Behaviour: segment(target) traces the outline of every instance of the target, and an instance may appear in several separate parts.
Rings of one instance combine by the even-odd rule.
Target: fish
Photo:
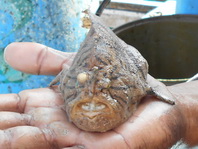
[[[169,91],[165,85],[148,74],[148,64],[145,58],[141,55],[139,51],[132,46],[127,44],[122,40],[108,27],[104,23],[101,18],[87,11],[87,16],[85,20],[89,20],[91,22],[86,22],[90,28],[88,33],[85,39],[77,53],[69,69],[63,69],[50,84],[50,87],[60,81],[59,88],[64,100],[64,104],[67,116],[71,122],[75,124],[79,128],[85,131],[94,132],[105,132],[115,128],[127,121],[134,113],[144,96],[149,95],[157,96],[156,98],[171,105],[175,105],[174,96]]]

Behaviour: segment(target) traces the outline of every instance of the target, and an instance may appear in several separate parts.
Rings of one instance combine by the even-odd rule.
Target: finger
[[[64,111],[60,109],[53,108],[49,108],[41,107],[42,108],[38,108],[31,110],[29,113],[28,111],[28,115],[31,115],[31,119],[30,124],[32,126],[42,127],[50,124],[54,122],[63,122],[63,123],[67,121],[67,119],[65,111]]]
[[[33,149],[47,149],[52,148],[56,149],[65,147],[72,146],[75,144],[76,137],[76,132],[72,130],[69,126],[61,124],[58,121],[57,123],[53,123],[53,125],[49,126],[51,128],[46,128],[40,129],[36,127],[28,126],[19,126],[4,130],[0,130],[0,146],[6,148],[13,149],[11,148],[22,149],[26,149],[24,148]]]
[[[29,125],[29,121],[30,123],[31,117],[29,115],[16,113],[14,112],[0,112],[0,128],[1,130],[9,128],[18,126]]]
[[[28,112],[30,110],[39,107],[57,107],[64,104],[63,103],[62,97],[59,92],[58,94],[57,88],[56,86],[52,88],[42,88],[29,90],[25,90],[21,92],[18,94],[0,94],[0,111],[8,111],[22,113]]]
[[[57,86],[56,86],[52,88],[41,88],[37,89],[25,90],[19,93],[19,96],[21,100],[21,105],[24,105],[24,113],[26,113],[36,108],[44,107],[49,108],[59,108],[63,107],[64,102],[62,98],[61,93],[58,92]],[[25,104],[23,103],[24,101],[25,103]]]
[[[23,114],[12,112],[0,112],[0,128],[1,130],[13,127],[20,126],[30,125],[32,126],[43,127],[47,125],[57,121],[61,122],[65,122],[67,121],[66,114],[63,110],[51,108],[34,108],[36,109],[32,110],[27,114]]]
[[[18,126],[20,127],[15,127],[8,129],[4,131],[1,130],[0,133],[0,146],[5,148],[14,149],[26,149],[24,148],[33,149],[45,149],[54,148],[58,148],[58,146],[52,140],[48,140],[49,137],[46,137],[46,134],[42,131],[39,129],[35,127],[25,126]]]
[[[7,46],[4,53],[4,57],[6,62],[10,65],[17,70],[22,71],[26,73],[34,74],[53,75],[58,74],[62,69],[64,63],[68,65],[72,65],[71,64],[73,57],[74,59],[75,53],[66,53],[52,49],[41,44],[35,43],[25,42],[21,42],[23,43],[13,43]]]
[[[0,94],[0,111],[9,111],[22,113],[24,110],[24,108],[26,101],[20,98],[21,97],[17,94]]]

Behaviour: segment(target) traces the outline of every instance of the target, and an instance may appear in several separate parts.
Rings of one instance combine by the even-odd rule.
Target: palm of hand
[[[85,143],[87,148],[94,148],[109,148],[126,148],[126,143],[123,137],[114,131],[110,131],[106,133],[90,133],[82,131],[75,127],[72,123],[67,120],[66,114],[63,107],[64,104],[60,94],[61,93],[57,93],[57,89],[41,88],[43,89],[28,90],[20,92],[19,95],[14,94],[8,95],[0,95],[0,98],[5,100],[0,103],[1,114],[0,129],[5,130],[0,133],[6,136],[12,136],[8,138],[1,139],[1,142],[5,142],[1,146],[8,146],[11,144],[10,148],[42,148],[42,149],[54,147],[55,148],[59,148],[75,146],[81,148]],[[10,103],[13,105],[10,108]],[[31,147],[29,146],[31,141]]]

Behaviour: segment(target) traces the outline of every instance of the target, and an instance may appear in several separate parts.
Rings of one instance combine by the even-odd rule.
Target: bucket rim
[[[140,26],[146,24],[155,24],[161,22],[174,22],[172,21],[179,22],[189,22],[193,23],[194,22],[198,23],[198,15],[188,14],[177,14],[173,15],[163,16],[158,16],[149,18],[145,18],[138,20],[130,22],[127,23],[119,26],[113,29],[113,32],[116,34],[118,34],[126,30],[132,28],[130,27],[135,27]]]

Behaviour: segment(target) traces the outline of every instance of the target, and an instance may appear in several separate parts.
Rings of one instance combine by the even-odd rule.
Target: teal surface
[[[192,14],[197,15],[198,13],[198,0],[176,0],[177,4],[176,2],[176,14]]]
[[[3,55],[4,49],[8,44],[16,41],[20,42],[24,41],[41,43],[53,48],[64,51],[77,51],[86,34],[86,30],[81,27],[81,22],[82,12],[86,7],[83,0],[31,0],[1,0],[0,3],[0,68],[0,93],[17,93],[22,90],[42,87],[46,87],[53,78],[53,76],[40,76],[25,74],[21,72],[17,71],[13,69],[4,62]]]

